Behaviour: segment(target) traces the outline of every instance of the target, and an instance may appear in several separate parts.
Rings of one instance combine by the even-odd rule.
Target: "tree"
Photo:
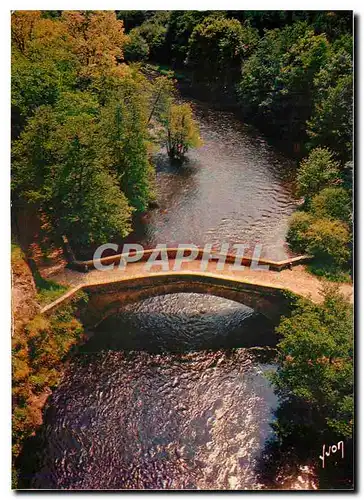
[[[24,127],[26,120],[38,106],[45,104],[54,105],[61,91],[72,88],[76,81],[77,67],[77,61],[70,49],[64,24],[50,19],[43,19],[38,12],[27,11],[19,13],[15,12],[12,17],[12,27],[13,33],[12,44],[12,135],[15,139]]]
[[[315,104],[313,112],[307,124],[307,130],[309,137],[308,147],[312,148],[318,145],[325,146],[338,153],[342,161],[351,160],[352,148],[353,120],[353,42],[352,37],[346,35],[332,44],[328,61],[321,69],[314,80],[314,98]]]
[[[175,89],[173,80],[165,76],[155,78],[150,94],[150,112],[148,118],[147,125],[149,125],[153,119],[155,120],[164,127],[167,127],[168,114],[174,98]]]
[[[279,351],[278,370],[272,377],[281,405],[288,401],[292,410],[299,404],[300,416],[293,411],[275,425],[278,434],[283,437],[292,434],[297,436],[308,431],[313,432],[317,438],[322,439],[329,434],[337,440],[352,437],[353,425],[353,316],[352,305],[333,288],[329,287],[325,292],[323,304],[316,304],[304,299],[299,300],[291,316],[282,319],[276,332],[282,337],[278,345]]]
[[[348,225],[351,221],[352,207],[352,200],[347,190],[342,187],[328,187],[330,188],[325,188],[312,198],[310,209],[316,217],[321,218],[337,219],[347,223]]]
[[[114,11],[64,11],[62,14],[62,21],[66,27],[69,38],[71,43],[72,51],[78,58],[80,65],[80,79],[87,82],[92,77],[108,74],[123,58],[123,46],[126,40],[122,21],[117,19]]]
[[[220,86],[225,86],[235,82],[240,70],[241,63],[244,57],[248,57],[253,50],[258,41],[258,36],[256,31],[248,25],[243,25],[238,21],[234,19],[227,19],[219,15],[206,17],[202,22],[195,27],[189,40],[189,49],[187,59],[187,63],[193,69],[196,80],[207,82],[210,86],[214,83]]]
[[[131,30],[125,42],[124,47],[124,54],[125,60],[130,62],[141,61],[148,59],[149,53],[149,47],[145,39],[141,36],[139,32],[135,30]]]
[[[242,65],[242,76],[237,88],[240,103],[245,113],[277,135],[300,145],[305,137],[306,129],[306,121],[311,117],[313,106],[313,84],[315,76],[327,59],[329,48],[329,43],[324,34],[316,35],[314,31],[306,22],[296,22],[290,26],[266,32],[259,42],[256,49],[248,60]]]
[[[283,68],[285,55],[294,45],[307,31],[308,29],[307,23],[297,22],[292,26],[288,26],[283,29],[277,29],[266,31],[264,35],[258,42],[256,49],[248,59],[243,63],[241,79],[237,86],[238,95],[242,108],[250,116],[257,113],[260,119],[273,121],[275,116],[274,106],[274,102],[279,96],[281,87],[277,87],[277,80]]]
[[[311,115],[313,106],[313,83],[315,76],[327,59],[329,47],[328,40],[324,34],[316,35],[313,30],[309,29],[296,42],[283,57],[283,65],[275,83],[277,91],[276,95],[275,106],[276,121],[284,119],[285,123],[284,129],[287,136],[294,142],[300,143],[306,132],[306,123]]]
[[[136,33],[146,41],[148,45],[150,53],[150,58],[153,60],[164,60],[165,41],[167,29],[167,24],[170,13],[167,11],[156,11],[152,16],[147,19],[138,27],[134,28],[133,32]]]
[[[116,13],[118,19],[122,20],[126,31],[128,33],[134,28],[139,25],[140,25],[147,19],[148,15],[148,11],[138,10],[117,10]]]
[[[161,120],[167,101],[166,92],[153,93],[154,87],[136,67],[119,64],[123,57],[123,46],[126,39],[121,21],[116,20],[114,13],[95,11],[65,12],[55,18],[35,14],[31,16],[14,16],[13,23],[13,98],[14,136],[12,175],[12,199],[16,207],[33,205],[54,234],[61,235],[63,230],[77,247],[95,243],[117,236],[126,236],[130,231],[130,218],[133,210],[144,211],[153,194],[154,171],[149,161],[151,124],[148,128],[148,118],[152,111],[157,120]],[[86,132],[93,142],[87,140]]]
[[[181,11],[173,10],[171,13],[167,29],[166,38],[166,42],[169,59],[178,66],[182,66],[185,62],[187,57],[189,43],[189,39],[195,27],[206,17],[211,14],[211,12],[205,11]]]
[[[309,127],[308,133],[311,139],[309,146],[323,145],[328,147],[332,150],[338,152],[343,159],[350,159],[352,152],[353,114],[353,79],[352,74],[339,78],[335,87],[330,87],[325,98],[320,102],[316,106],[314,115],[308,123]]]
[[[131,231],[130,220],[132,212],[124,195],[119,189],[117,180],[107,170],[100,168],[97,130],[92,113],[94,109],[90,101],[78,101],[80,107],[77,114],[75,107],[77,103],[76,96],[68,113],[63,107],[61,112],[46,106],[40,107],[28,123],[13,149],[14,158],[13,167],[13,196],[30,204],[35,204],[51,224],[51,230],[58,238],[65,234],[76,247],[105,243],[115,236],[125,236]],[[91,115],[85,112],[91,109]]]
[[[49,147],[51,135],[55,132],[57,125],[56,118],[50,106],[39,106],[32,117],[28,120],[26,125],[19,138],[13,142],[12,149],[12,168],[11,172],[12,190],[12,199],[15,206],[19,203],[20,205],[30,203],[39,204],[40,206],[47,201],[47,194],[44,188],[46,179],[50,172],[50,167],[54,160],[51,148]]]
[[[350,237],[350,233],[346,224],[340,221],[327,219],[318,219],[311,224],[307,231],[307,251],[321,261],[322,263],[339,267],[347,267],[350,257],[350,251],[349,247]]]
[[[201,145],[201,139],[200,139],[197,126],[193,119],[192,110],[189,104],[183,104],[181,105],[171,105],[169,112],[167,130],[167,138],[166,143],[168,155],[173,159],[182,160],[187,152],[192,147],[197,147]]]
[[[333,159],[333,155],[327,148],[315,148],[300,164],[297,174],[297,194],[306,198],[309,199],[319,192],[322,188],[339,183],[340,181],[339,163]]]
[[[115,175],[118,180],[121,189],[129,201],[130,205],[140,212],[145,211],[152,196],[151,186],[154,175],[154,170],[149,161],[149,138],[147,129],[148,103],[148,94],[144,87],[145,82],[128,77],[123,79],[117,91],[109,100],[102,110],[99,128],[100,134],[100,162],[111,172]]]
[[[28,48],[33,36],[33,32],[34,28],[37,23],[41,18],[41,11],[16,11],[12,13],[11,22],[11,34],[12,42],[23,55],[26,55]]]
[[[13,138],[17,138],[24,126],[27,118],[41,105],[51,105],[55,103],[61,91],[59,73],[54,63],[47,61],[41,63],[35,62],[30,62],[24,58],[14,56],[13,59],[11,85],[12,125],[12,132]]]
[[[50,206],[46,209],[52,220],[54,226],[61,234],[65,234],[74,245],[85,247],[90,245],[106,243],[117,236],[124,237],[131,231],[130,219],[131,211],[126,198],[120,190],[116,179],[108,172],[100,166],[97,157],[97,130],[92,117],[85,115],[81,115],[74,117],[70,117],[57,129],[52,142],[56,164],[52,166],[51,175],[46,181],[50,192]]]

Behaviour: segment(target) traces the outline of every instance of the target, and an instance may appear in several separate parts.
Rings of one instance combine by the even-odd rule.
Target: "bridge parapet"
[[[83,272],[95,269],[97,264],[105,266],[114,264],[119,265],[121,261],[131,256],[136,257],[139,262],[146,262],[151,256],[156,249],[144,249],[141,251],[134,251],[127,253],[116,254],[98,259],[84,260],[71,260],[68,265],[68,268]],[[257,263],[262,266],[268,266],[268,270],[279,271],[298,265],[305,263],[311,260],[313,256],[307,255],[302,255],[293,257],[280,261],[275,261],[262,258],[256,259],[252,257],[244,257],[239,260],[242,266],[250,267],[253,263]],[[237,258],[235,254],[231,253],[223,254],[212,250],[209,260],[213,262],[223,257],[225,260],[226,264],[234,264]],[[175,260],[180,249],[176,248],[167,248],[166,253],[169,261]],[[205,249],[199,247],[195,260],[201,261],[204,257]],[[190,249],[186,244],[185,251]]]

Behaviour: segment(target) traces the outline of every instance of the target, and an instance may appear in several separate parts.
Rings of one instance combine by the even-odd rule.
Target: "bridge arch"
[[[119,311],[127,304],[157,296],[181,292],[207,294],[218,296],[241,303],[264,315],[275,324],[278,323],[280,317],[288,311],[290,301],[284,289],[268,286],[259,285],[205,273],[185,273],[160,273],[153,275],[140,276],[132,278],[83,286],[84,291],[88,293],[89,299],[86,310],[83,314],[83,321],[86,327],[95,327],[103,320]]]

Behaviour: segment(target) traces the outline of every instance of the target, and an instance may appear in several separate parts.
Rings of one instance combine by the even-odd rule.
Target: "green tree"
[[[146,20],[132,31],[142,37],[148,44],[151,59],[160,61],[164,59],[164,54],[168,20],[170,13],[167,11],[158,11]]]
[[[12,123],[12,132],[13,138],[17,138],[25,124],[28,117],[33,114],[38,107],[45,104],[55,104],[61,90],[59,82],[59,73],[54,64],[46,61],[43,63],[32,63],[23,58],[13,58],[11,87]]]
[[[97,131],[93,116],[85,112],[76,114],[73,106],[70,114],[64,112],[57,115],[51,107],[40,107],[28,123],[13,149],[14,158],[13,167],[13,194],[16,198],[36,205],[51,223],[53,233],[58,236],[66,235],[76,247],[104,243],[116,236],[126,236],[130,231],[131,210],[124,195],[120,190],[116,179],[106,169],[100,168]]]
[[[149,47],[146,41],[137,30],[131,30],[125,42],[124,47],[124,54],[125,60],[130,62],[141,61],[148,59],[149,53]]]
[[[193,118],[192,110],[189,104],[184,104],[180,105],[171,105],[169,112],[167,130],[167,138],[166,143],[168,155],[173,159],[182,160],[187,152],[192,147],[197,147],[201,145],[201,140],[199,136],[199,132],[196,124]]]
[[[283,29],[268,30],[258,43],[256,49],[250,57],[243,63],[241,79],[237,86],[237,90],[240,103],[244,111],[250,116],[257,115],[257,119],[273,122],[275,117],[274,110],[274,104],[283,89],[277,85],[277,81],[283,68],[285,55],[308,30],[307,24],[303,23],[296,23],[292,26],[288,26]]]
[[[256,31],[248,25],[243,25],[238,21],[234,19],[227,19],[219,15],[215,15],[206,18],[199,24],[195,27],[189,40],[189,49],[187,59],[188,65],[193,69],[195,77],[199,81],[203,81],[211,85],[215,83],[221,86],[225,86],[234,83],[240,71],[240,68],[243,58],[248,57],[255,47],[258,41],[258,36]]]
[[[334,160],[332,152],[325,148],[315,148],[300,164],[297,174],[297,194],[306,198],[306,199],[310,199],[322,189],[340,182],[340,166],[338,162]]]
[[[125,27],[126,32],[129,33],[132,29],[141,24],[147,19],[148,15],[148,11],[138,10],[117,10],[116,13],[118,19],[122,20]]]
[[[168,119],[168,114],[171,106],[174,100],[175,89],[173,80],[165,76],[155,78],[150,94],[149,103],[150,110],[147,122],[147,126],[154,120],[164,127],[166,127]]]
[[[272,377],[276,392],[282,404],[289,402],[293,411],[298,402],[302,403],[299,407],[300,415],[292,411],[285,418],[277,421],[275,427],[280,437],[292,434],[297,436],[308,431],[313,432],[322,439],[327,433],[334,435],[336,439],[351,438],[353,429],[353,316],[352,305],[332,287],[327,287],[322,304],[317,304],[300,298],[291,316],[282,319],[277,331],[281,339],[278,345],[279,351],[278,370]]]
[[[69,117],[57,130],[52,140],[56,164],[51,167],[51,175],[47,180],[47,187],[50,193],[50,204],[46,209],[52,220],[53,226],[62,234],[66,235],[74,245],[86,247],[90,245],[104,243],[117,236],[124,237],[131,231],[130,219],[131,211],[126,198],[120,190],[116,179],[100,165],[97,159],[97,131],[92,117],[85,115],[74,117]]]
[[[316,35],[313,30],[308,29],[296,42],[283,57],[283,65],[275,83],[275,87],[277,91],[274,106],[275,121],[278,121],[283,119],[285,123],[284,130],[287,136],[295,142],[300,143],[305,135],[306,129],[306,123],[311,115],[313,106],[313,84],[315,76],[327,59],[329,44],[324,34]]]
[[[50,173],[50,167],[54,160],[50,144],[51,136],[55,132],[57,125],[56,118],[50,106],[40,106],[36,110],[33,116],[28,121],[18,140],[14,141],[12,147],[12,169],[11,173],[12,189],[12,197],[14,205],[32,203],[40,204],[40,206],[47,201],[47,194],[44,188],[46,180]]]
[[[77,62],[70,49],[65,28],[61,22],[44,19],[36,12],[15,12],[12,17],[12,136],[16,139],[24,126],[26,121],[38,106],[45,104],[54,105],[61,91],[73,87],[76,80]]]
[[[347,75],[339,79],[335,87],[330,87],[325,98],[316,105],[314,115],[308,123],[309,128],[308,133],[311,139],[309,146],[323,145],[340,154],[342,159],[350,159],[352,152],[353,112],[353,79],[352,75]]]
[[[340,267],[345,267],[349,264],[350,254],[349,244],[350,242],[350,233],[346,224],[340,221],[327,219],[318,219],[311,224],[307,231],[307,251],[318,259],[324,264]]]
[[[140,212],[145,211],[153,195],[151,187],[154,174],[154,170],[149,160],[149,137],[146,125],[148,112],[148,94],[143,91],[143,82],[136,81],[131,78],[125,78],[116,93],[102,109],[99,128],[101,141],[100,154],[100,162],[111,172],[115,175],[118,180],[121,189],[129,201],[130,205]]]
[[[311,148],[319,145],[327,147],[333,151],[338,153],[343,161],[351,160],[352,150],[353,118],[353,44],[352,37],[344,36],[335,42],[330,49],[330,56],[327,62],[321,69],[315,78],[313,91],[315,103],[313,113],[308,122],[307,127],[309,138],[308,146]]]
[[[176,11],[171,12],[166,35],[167,50],[169,50],[168,56],[171,61],[178,66],[182,66],[185,62],[187,57],[189,43],[189,39],[195,27],[202,22],[204,18],[211,14],[211,12],[205,11]]]
[[[352,204],[351,196],[345,188],[341,187],[328,187],[330,188],[325,188],[312,198],[310,208],[316,217],[321,218],[325,218],[341,220],[349,224],[351,222]]]
[[[305,136],[306,122],[311,117],[313,106],[313,84],[315,76],[327,59],[329,48],[329,43],[323,34],[317,35],[306,22],[297,22],[292,25],[266,32],[259,42],[257,48],[250,57],[243,65],[241,79],[237,86],[237,92],[242,109],[249,116],[265,127],[269,127],[269,131],[296,143],[300,144]]]

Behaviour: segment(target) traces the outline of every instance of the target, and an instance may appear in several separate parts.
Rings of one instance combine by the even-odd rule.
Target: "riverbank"
[[[17,480],[18,467],[17,460],[22,451],[24,443],[34,435],[43,422],[43,409],[49,396],[62,378],[68,357],[73,347],[80,344],[83,338],[83,329],[81,324],[74,315],[75,304],[79,305],[83,295],[75,295],[71,301],[46,318],[41,313],[41,305],[38,300],[42,298],[37,291],[37,287],[29,266],[19,248],[14,244],[12,251],[12,403],[13,410],[12,423],[13,488],[19,487]]]

